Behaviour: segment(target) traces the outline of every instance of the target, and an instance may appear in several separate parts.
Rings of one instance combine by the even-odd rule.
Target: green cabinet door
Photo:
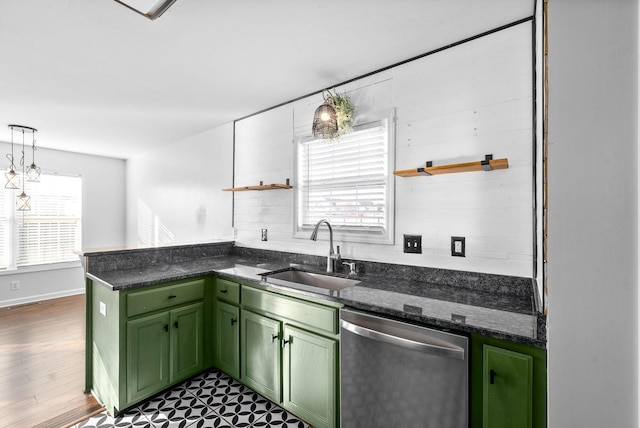
[[[148,316],[127,322],[127,403],[133,403],[167,387],[170,383],[169,344],[170,328],[169,330],[170,316],[168,312]]]
[[[281,372],[280,368],[281,350],[281,344],[280,340],[281,322],[272,319],[246,310],[241,310],[241,338],[242,342],[241,365],[241,381],[246,385],[267,398],[277,403],[281,402]]]
[[[234,378],[239,379],[240,373],[239,345],[239,307],[219,301],[216,302],[215,315],[215,340],[214,363],[219,369]]]
[[[317,428],[336,426],[337,356],[337,341],[304,331],[289,325],[285,325],[283,333],[283,375],[283,406]]]
[[[484,344],[483,351],[483,428],[531,428],[532,422],[533,358],[528,355]]]
[[[204,354],[203,350],[204,342],[204,335],[203,331],[204,327],[203,317],[204,313],[204,304],[200,302],[172,310],[170,313],[171,335],[171,384],[180,381],[204,369]]]

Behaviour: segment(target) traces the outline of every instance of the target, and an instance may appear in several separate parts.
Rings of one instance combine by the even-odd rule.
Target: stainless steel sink
[[[277,283],[278,280],[293,283],[300,284],[336,291],[342,290],[361,282],[357,280],[326,275],[298,270],[293,268],[282,271],[269,272],[261,274],[266,280]]]

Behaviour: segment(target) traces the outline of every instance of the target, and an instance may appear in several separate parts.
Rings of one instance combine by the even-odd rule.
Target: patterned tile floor
[[[100,428],[123,427],[146,428],[195,428],[214,427],[218,428],[263,427],[290,427],[309,428],[309,426],[270,401],[226,375],[214,369],[185,382],[173,389],[154,397],[138,406],[127,411],[118,417],[114,418],[103,412],[80,423],[72,428]]]

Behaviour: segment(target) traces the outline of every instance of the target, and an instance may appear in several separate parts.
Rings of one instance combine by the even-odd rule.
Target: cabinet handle
[[[171,295],[167,298],[169,299],[173,299],[177,297],[176,295]]]
[[[169,330],[168,326],[169,325],[165,324],[163,329],[164,329],[165,332],[168,332]]]
[[[289,340],[286,340],[286,339],[282,341],[282,348],[286,348],[285,347],[287,343],[292,343],[292,339],[290,335],[289,337]]]
[[[219,291],[222,293],[227,293],[227,289],[223,289]]]
[[[231,320],[231,325],[233,326],[237,321],[237,319],[233,318]]]
[[[496,372],[492,369],[490,369],[489,374],[489,383],[493,385],[495,381]]]
[[[278,338],[279,340],[279,332],[278,334],[272,335],[272,343],[274,343]]]
[[[177,329],[178,327],[178,321],[175,321],[173,325],[173,327]]]

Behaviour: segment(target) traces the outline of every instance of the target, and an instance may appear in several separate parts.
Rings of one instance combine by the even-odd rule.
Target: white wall
[[[83,180],[83,200],[82,249],[125,245],[125,160],[80,154],[76,153],[38,148],[36,155],[37,162],[45,172],[55,172],[81,175]],[[40,267],[36,270],[18,273],[12,272],[0,272],[0,306],[7,306],[75,294],[84,292],[83,271],[79,263],[75,263],[60,270],[58,265]],[[0,153],[10,153],[10,144],[0,142]],[[20,281],[20,290],[10,291],[10,281]],[[28,152],[27,159],[31,159]]]
[[[549,294],[548,341],[549,375],[549,426],[555,428],[638,427],[637,320],[638,306],[638,0],[551,0],[548,5],[549,73],[549,152],[548,159],[549,177],[548,284]]]
[[[222,187],[231,187],[233,166],[233,126],[229,124],[127,159],[127,245],[153,245],[190,243],[232,238],[231,217],[232,192],[221,192]]]
[[[531,193],[533,184],[532,133],[532,22],[527,22],[511,28],[362,79],[337,89],[348,94],[356,107],[356,121],[364,122],[377,113],[396,108],[396,169],[418,168],[431,159],[437,165],[482,160],[485,154],[509,158],[509,170],[395,179],[396,201],[395,246],[339,242],[343,256],[358,259],[529,277],[533,277],[533,205]],[[236,122],[236,186],[280,182],[288,178],[294,179],[294,145],[298,137],[310,136],[313,113],[322,100],[319,94]],[[235,196],[235,223],[239,245],[260,248],[326,255],[328,243],[292,238],[295,189],[263,192],[238,192]],[[422,234],[423,255],[403,254],[402,234]],[[450,257],[450,236],[466,236],[466,258]],[[269,241],[260,242],[262,228],[268,229]],[[320,233],[319,238],[326,238],[327,233]]]

